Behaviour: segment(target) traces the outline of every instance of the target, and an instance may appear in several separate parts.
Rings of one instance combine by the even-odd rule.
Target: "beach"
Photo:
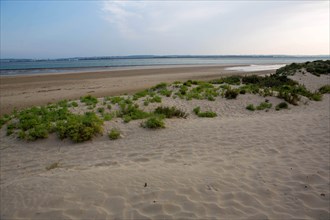
[[[186,118],[176,118],[166,119],[165,129],[150,130],[140,126],[142,120],[135,120],[125,123],[120,117],[105,122],[103,134],[83,143],[74,143],[69,139],[59,140],[56,134],[51,134],[48,138],[32,142],[18,139],[13,136],[6,136],[5,126],[0,130],[1,188],[1,219],[270,219],[330,219],[330,148],[330,137],[329,116],[330,94],[324,94],[321,102],[302,98],[297,105],[289,104],[288,108],[278,111],[273,108],[283,101],[277,97],[246,93],[238,95],[236,99],[226,99],[219,96],[212,101],[206,100],[186,100],[163,96],[161,103],[154,103],[144,106],[142,100],[138,100],[138,104],[146,111],[150,111],[157,106],[174,106],[189,114]],[[273,74],[275,70],[248,72],[227,70],[227,66],[159,68],[88,73],[2,77],[0,90],[1,114],[9,113],[15,108],[19,109],[35,105],[42,105],[64,99],[78,100],[82,96],[89,94],[100,98],[97,107],[102,106],[104,96],[130,94],[156,85],[161,82],[172,83],[176,81],[216,79],[226,75]],[[329,75],[316,76],[309,74],[296,74],[293,78],[312,90],[316,90],[329,83]],[[193,110],[196,106],[216,113],[218,117],[210,118],[197,117]],[[272,103],[273,107],[265,110],[248,111],[245,107],[250,104],[257,105],[264,102]],[[121,139],[109,140],[108,133],[113,127],[121,130]],[[84,110],[79,107],[74,111],[78,113]]]
[[[33,106],[56,102],[65,99],[71,100],[78,99],[86,94],[90,94],[98,97],[128,94],[148,88],[161,82],[168,82],[192,80],[209,80],[232,74],[251,74],[253,73],[240,71],[228,70],[225,68],[232,67],[227,65],[217,66],[200,66],[160,68],[134,69],[130,69],[106,71],[59,74],[52,74],[20,76],[4,76],[0,77],[0,115],[11,113],[15,108],[20,109]],[[266,71],[258,71],[253,74],[266,74],[275,72],[273,69]]]

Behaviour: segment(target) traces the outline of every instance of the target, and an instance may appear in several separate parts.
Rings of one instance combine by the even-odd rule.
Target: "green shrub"
[[[103,117],[104,121],[109,121],[113,119],[114,115],[109,113],[105,113],[104,115],[103,113]]]
[[[78,103],[74,101],[70,103],[72,104],[71,105],[74,107],[78,107]]]
[[[138,92],[133,95],[133,100],[138,100],[140,98],[144,97],[148,95],[148,90],[146,90]]]
[[[275,109],[278,111],[282,109],[288,109],[288,104],[286,102],[282,102],[280,103],[277,105],[276,105]]]
[[[81,97],[80,100],[81,102],[86,104],[87,105],[96,105],[98,102],[97,98],[94,97],[90,95],[86,95],[88,96]]]
[[[115,96],[111,98],[111,103],[114,104],[118,104],[123,101],[125,101],[125,98],[119,96]]]
[[[188,116],[187,113],[186,113],[181,110],[177,109],[173,106],[174,107],[165,107],[159,106],[161,107],[157,107],[154,111],[155,114],[157,114],[163,115],[167,118],[177,117],[180,118],[186,118]]]
[[[261,110],[268,109],[272,107],[272,104],[267,102],[263,102],[259,104],[260,105],[256,107],[257,110]]]
[[[11,120],[11,117],[9,115],[5,114],[4,116],[0,117],[0,129],[1,129],[3,125],[7,123],[7,122]]]
[[[248,104],[250,105],[246,106],[246,109],[250,111],[255,111],[255,108],[253,104]]]
[[[160,83],[150,89],[150,90],[155,91],[159,90],[163,90],[167,88],[167,83],[161,82],[163,83]]]
[[[120,131],[117,129],[113,128],[113,130],[112,128],[108,135],[108,137],[112,140],[114,140],[120,138]]]
[[[195,108],[194,107],[193,111],[197,116],[200,111],[200,106],[199,106]]]
[[[223,78],[223,81],[228,84],[233,85],[240,85],[241,82],[240,79],[242,77],[238,76],[230,76]]]
[[[165,89],[161,90],[160,89],[159,94],[160,94],[167,97],[170,97],[172,93],[172,91]]]
[[[162,98],[159,96],[155,96],[149,100],[151,101],[149,102],[153,103],[158,102],[156,103],[161,103],[162,102]]]
[[[141,123],[141,126],[145,128],[156,129],[161,128],[165,128],[165,124],[162,118],[160,117],[154,117],[156,116],[152,117],[146,120],[145,122]]]
[[[188,91],[188,87],[184,85],[182,85],[179,90],[179,93],[182,95],[186,95],[187,91]]]
[[[129,122],[131,120],[143,119],[144,118],[149,117],[150,114],[139,109],[138,105],[128,104],[121,104],[120,107],[121,108],[118,114],[118,116],[123,118],[125,122]]]
[[[234,89],[228,89],[226,90],[224,95],[226,99],[236,99],[236,97],[237,97],[239,93],[238,90]]]
[[[262,77],[255,75],[249,75],[251,76],[246,76],[242,77],[242,83],[245,84],[259,84],[261,82],[262,78]]]
[[[214,112],[210,111],[205,111],[207,112],[200,112],[197,114],[199,118],[200,117],[205,117],[212,118],[217,116],[218,115]]]
[[[83,115],[71,115],[65,120],[59,121],[56,126],[56,129],[58,134],[61,139],[68,138],[75,142],[81,142],[89,140],[97,134],[101,133],[102,129],[103,121],[96,116],[95,113],[88,113],[88,112]]]
[[[323,86],[319,89],[319,92],[322,94],[330,93],[330,85],[325,85]]]
[[[239,92],[239,94],[246,94],[246,90],[244,89],[240,89]]]
[[[312,100],[317,101],[321,101],[322,99],[322,94],[317,92],[315,93],[313,93],[310,98]]]
[[[103,114],[105,110],[104,109],[103,107],[100,107],[96,110],[101,114]]]

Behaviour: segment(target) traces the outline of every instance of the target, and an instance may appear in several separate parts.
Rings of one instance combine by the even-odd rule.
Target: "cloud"
[[[105,19],[118,28],[124,36],[129,36],[133,33],[135,37],[144,34],[159,34],[170,33],[176,30],[190,28],[195,25],[199,25],[215,18],[224,12],[226,7],[222,7],[223,2],[172,2],[144,1],[146,2],[138,1],[105,1],[102,8],[105,16]]]

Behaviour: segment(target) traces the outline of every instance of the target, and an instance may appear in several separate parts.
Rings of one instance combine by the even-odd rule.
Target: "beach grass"
[[[5,115],[0,118],[0,127],[6,124],[6,132],[7,136],[14,135],[21,139],[31,141],[47,138],[52,133],[56,133],[60,139],[68,138],[75,142],[81,142],[89,140],[98,135],[103,133],[103,127],[104,121],[110,121],[114,118],[121,118],[123,122],[127,123],[133,120],[140,120],[147,119],[140,126],[147,128],[161,128],[165,127],[164,119],[176,117],[179,118],[187,118],[189,115],[184,111],[174,106],[169,107],[160,105],[164,99],[172,98],[173,99],[180,98],[182,102],[194,100],[206,100],[214,102],[218,97],[228,99],[236,99],[239,95],[250,94],[258,95],[263,97],[270,96],[275,96],[283,101],[275,107],[276,110],[287,109],[289,103],[293,105],[298,105],[302,96],[314,101],[318,101],[322,100],[322,94],[329,93],[330,89],[329,85],[323,86],[316,92],[311,92],[304,86],[293,80],[288,77],[293,69],[299,68],[296,65],[290,66],[280,70],[275,74],[263,77],[254,75],[244,76],[230,76],[208,81],[201,81],[189,80],[185,82],[164,83],[160,83],[148,89],[143,90],[132,95],[128,95],[108,97],[104,97],[101,102],[95,97],[91,95],[87,95],[80,98],[80,104],[76,101],[61,100],[55,104],[50,104],[46,106],[34,107],[19,111],[15,111],[10,115]],[[256,106],[250,104],[245,107],[249,111],[259,110],[266,110],[271,108],[272,104],[268,102],[263,102]],[[192,110],[199,117],[216,117],[218,113],[211,111],[201,111],[201,107],[199,106]],[[83,106],[87,106],[83,112],[77,113],[73,110]],[[146,110],[150,103],[153,103],[150,110]],[[323,72],[317,69],[318,73]],[[320,67],[322,65],[314,63]]]

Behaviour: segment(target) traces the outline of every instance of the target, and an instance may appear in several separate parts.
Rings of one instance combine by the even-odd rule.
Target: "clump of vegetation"
[[[200,114],[200,106],[196,107],[193,109],[193,111],[197,116],[199,112]]]
[[[157,84],[156,86],[150,88],[151,91],[156,91],[163,90],[167,88],[167,83],[162,82],[162,83]]]
[[[141,123],[141,126],[144,128],[157,129],[161,128],[165,128],[165,124],[162,117],[156,116],[152,116],[154,117],[151,117],[145,121]]]
[[[174,107],[167,107],[159,106],[161,107],[157,107],[154,111],[155,114],[163,115],[167,118],[171,118],[176,117],[181,118],[185,118],[189,115],[183,111],[178,109],[173,106]]]
[[[112,129],[111,129],[108,135],[108,137],[112,140],[114,140],[120,138],[120,131],[118,129],[114,128]]]
[[[270,109],[272,106],[272,104],[268,102],[263,102],[259,104],[256,108],[258,110]]]
[[[205,117],[212,118],[217,116],[218,115],[214,112],[210,111],[206,111],[204,112],[200,112],[198,113],[198,117]]]
[[[7,123],[7,122],[11,120],[11,117],[9,115],[5,114],[4,116],[0,117],[0,129],[1,129],[3,125]]]
[[[199,106],[195,108],[194,107],[193,112],[199,117],[207,117],[212,118],[217,116],[218,115],[214,112],[210,111],[201,112],[201,110]]]
[[[105,113],[101,116],[103,116],[104,121],[109,121],[113,119],[114,115],[110,113]]]
[[[83,104],[84,103],[89,106],[92,105],[96,105],[98,102],[97,98],[90,95],[86,95],[88,96],[81,97],[80,100]]]
[[[325,85],[323,86],[319,89],[319,92],[322,94],[330,93],[330,85]]]
[[[161,103],[162,101],[161,97],[156,95],[157,96],[155,96],[149,100],[151,103],[156,103],[154,102],[158,103]]]
[[[71,101],[71,106],[74,107],[78,107],[78,103],[74,101],[72,103]]]
[[[225,77],[218,79],[211,80],[210,83],[215,84],[222,84],[224,83],[232,85],[240,85],[241,81],[241,77],[239,76],[227,76],[229,77]]]
[[[277,111],[278,111],[282,109],[288,109],[288,104],[286,102],[283,102],[279,103],[278,106],[277,104],[275,108],[276,110]]]
[[[253,104],[250,104],[246,106],[246,109],[250,111],[255,111],[255,108]]]
[[[314,75],[319,76],[322,74],[329,74],[330,72],[330,60],[322,61],[324,60],[316,60],[316,61],[301,63],[294,63],[290,64],[278,69],[276,72],[277,75],[282,75],[286,76],[290,75],[294,75],[296,71],[303,69],[306,69],[306,71]]]
[[[103,114],[105,110],[103,107],[100,107],[96,110],[101,114]]]
[[[133,95],[133,100],[138,100],[140,98],[144,97],[148,95],[148,90],[146,90],[138,92]]]
[[[124,122],[128,122],[132,120],[142,119],[146,118],[150,116],[150,114],[141,110],[138,105],[134,104],[129,104],[121,103],[120,107],[120,111],[118,112],[118,116],[123,118],[124,120]]]
[[[238,97],[239,91],[236,89],[232,89],[230,88],[226,90],[224,94],[225,98],[228,99],[236,99],[237,95]]]
[[[61,120],[57,122],[56,129],[58,135],[61,139],[68,138],[75,142],[81,142],[89,140],[93,138],[96,134],[100,134],[102,132],[103,128],[102,129],[103,121],[99,118],[97,117],[95,113],[88,112],[83,115],[75,115],[71,114],[65,119],[67,120]]]

